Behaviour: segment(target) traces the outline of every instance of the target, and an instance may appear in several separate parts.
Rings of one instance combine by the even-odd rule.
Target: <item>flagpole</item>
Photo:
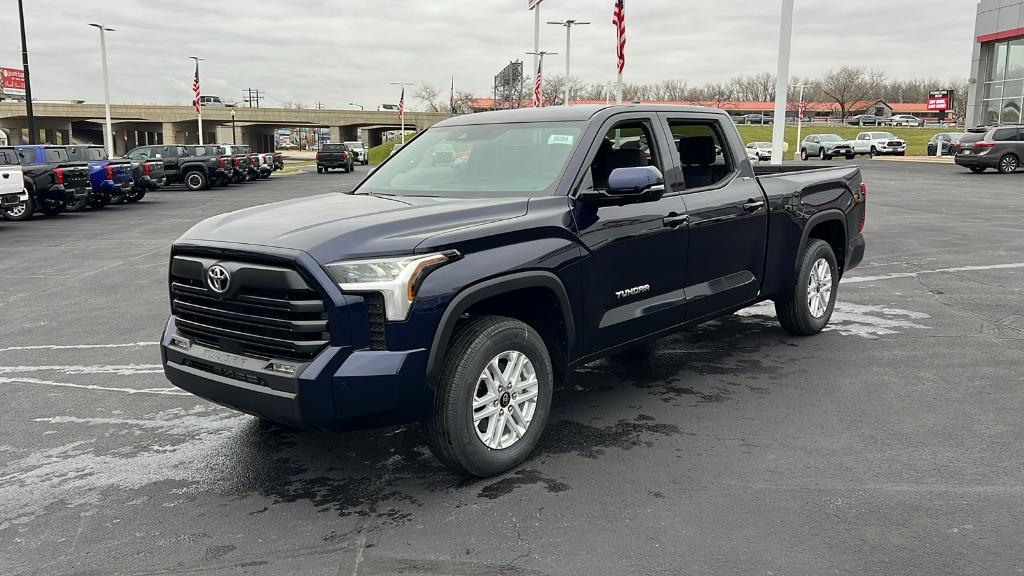
[[[389,84],[401,86],[400,110],[401,136],[401,144],[404,145],[405,139],[405,115],[404,92],[407,82],[403,81],[399,82],[390,82]]]
[[[197,111],[198,119],[198,142],[200,146],[204,144],[203,136],[202,109],[201,92],[200,95],[196,97],[198,101]],[[196,66],[196,78],[199,79],[199,62],[204,59],[199,57],[191,56],[191,59],[195,60]]]
[[[616,102],[620,105],[623,101],[623,79],[625,36],[625,0],[616,0],[612,23],[616,26],[616,44],[617,66],[617,93]]]

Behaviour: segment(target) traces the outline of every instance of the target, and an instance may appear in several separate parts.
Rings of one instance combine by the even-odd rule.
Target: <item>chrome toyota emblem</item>
[[[207,283],[210,289],[217,293],[224,293],[228,288],[230,281],[230,276],[228,271],[223,266],[217,265],[212,265],[207,272]]]

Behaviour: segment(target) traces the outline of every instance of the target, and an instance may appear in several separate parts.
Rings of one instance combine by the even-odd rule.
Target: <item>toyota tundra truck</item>
[[[516,467],[537,446],[550,414],[553,388],[578,367],[764,301],[772,301],[783,329],[803,337],[820,332],[832,316],[841,277],[863,260],[867,190],[857,166],[824,167],[804,164],[752,168],[736,128],[725,112],[711,108],[638,105],[528,108],[464,115],[442,121],[417,135],[348,193],[332,193],[249,208],[209,218],[187,231],[171,247],[168,282],[171,313],[160,342],[165,375],[174,385],[219,404],[283,425],[340,430],[422,421],[426,442],[440,462],[469,475],[490,476]]]

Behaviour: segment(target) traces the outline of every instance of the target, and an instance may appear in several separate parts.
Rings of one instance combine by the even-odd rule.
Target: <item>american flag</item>
[[[535,81],[533,101],[533,107],[542,107],[542,67],[543,57],[542,55],[538,61],[538,66]]]
[[[616,27],[616,32],[617,42],[616,46],[617,64],[618,73],[622,73],[625,63],[625,56],[624,52],[626,41],[626,34],[624,4],[625,0],[616,0],[614,9],[612,22]]]
[[[200,91],[199,69],[198,62],[196,62],[195,73],[192,88],[193,86],[194,98],[193,103],[195,111],[200,114],[201,110]]]
[[[404,118],[404,86],[403,84],[398,107],[398,115],[400,120]]]

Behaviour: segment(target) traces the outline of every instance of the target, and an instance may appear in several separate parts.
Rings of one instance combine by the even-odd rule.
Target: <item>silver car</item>
[[[814,134],[806,137],[801,144],[800,151],[800,156],[802,160],[808,160],[809,158],[816,157],[822,160],[827,160],[837,156],[842,156],[848,159],[854,159],[854,149],[850,142],[835,134]]]

